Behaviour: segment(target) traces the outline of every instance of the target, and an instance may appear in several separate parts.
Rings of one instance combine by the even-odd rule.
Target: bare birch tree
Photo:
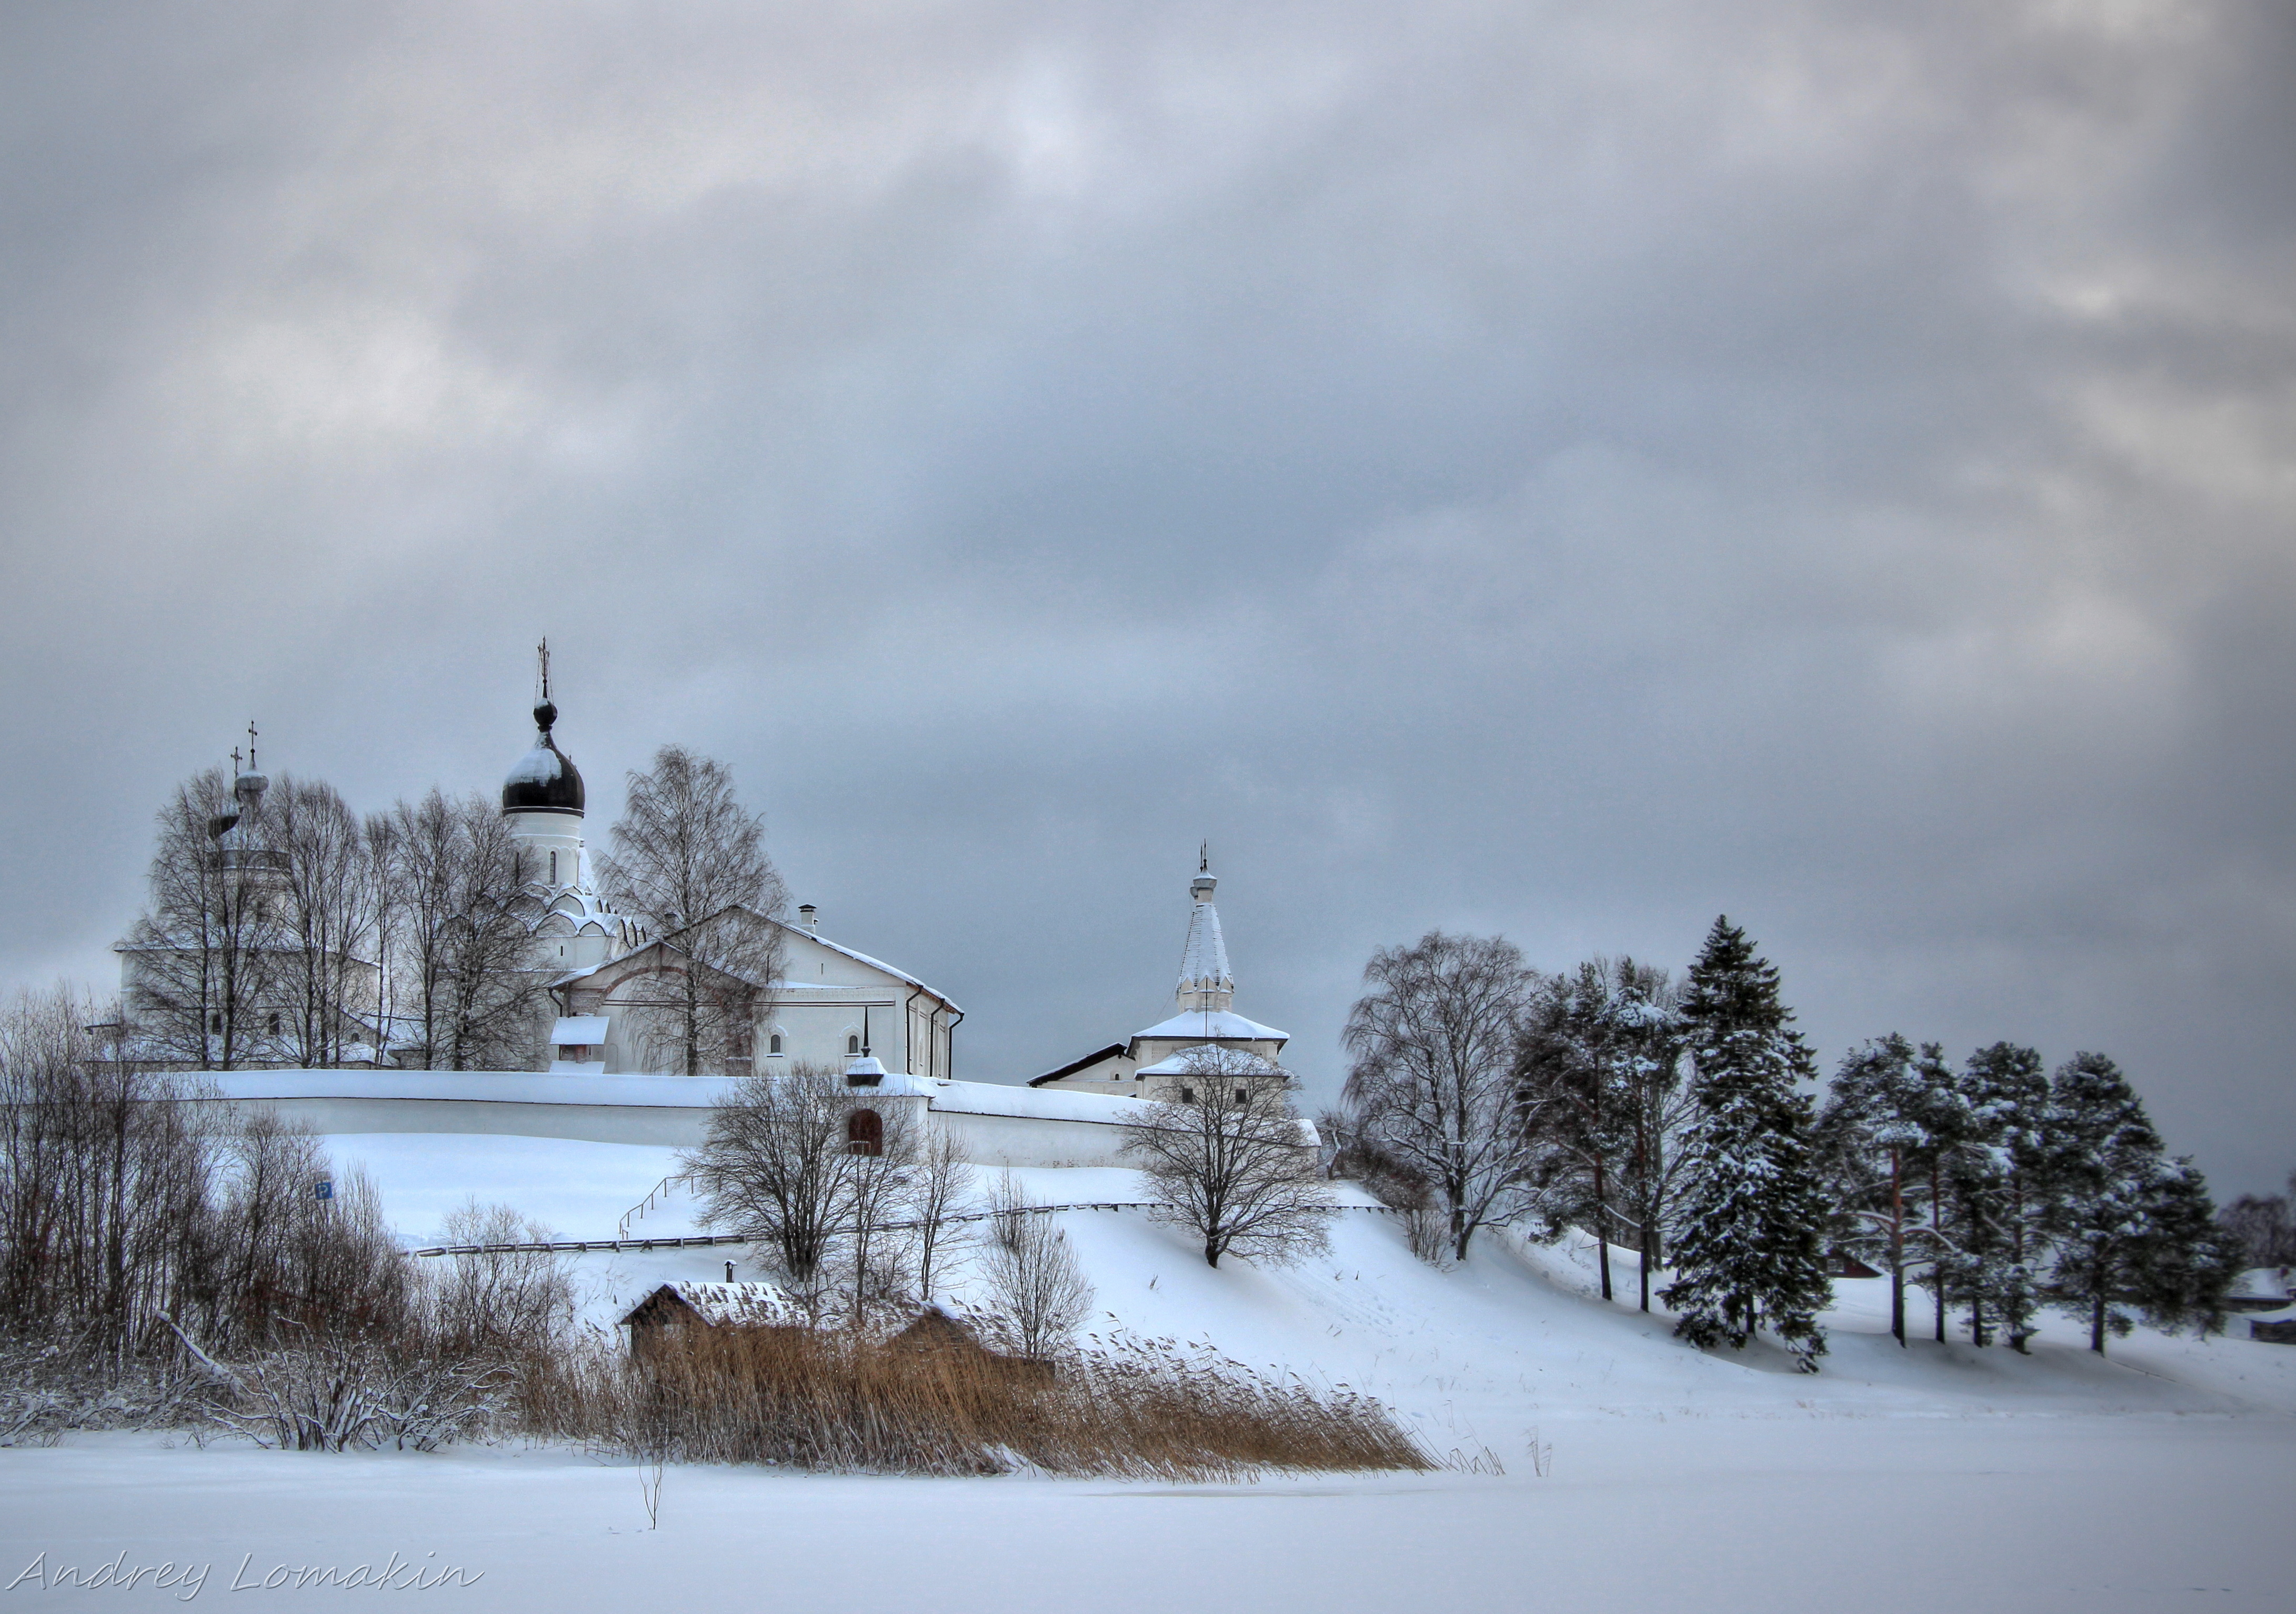
[[[476,794],[451,799],[434,789],[417,804],[397,803],[376,835],[389,848],[388,898],[395,939],[401,1040],[422,1069],[522,1068],[535,1058],[543,981],[533,967],[534,936],[524,893],[533,863],[492,805]]]
[[[1413,946],[1379,950],[1365,970],[1369,991],[1353,1006],[1343,1036],[1355,1061],[1343,1094],[1363,1135],[1431,1185],[1446,1218],[1453,1258],[1464,1258],[1476,1229],[1532,1211],[1540,1203],[1538,1151],[1515,1074],[1518,1045],[1538,982],[1516,947],[1501,938],[1476,938],[1431,931]]]
[[[283,1055],[307,1069],[340,1066],[351,1045],[380,1037],[377,966],[365,955],[375,942],[381,897],[359,822],[331,785],[283,774],[269,791],[266,808],[282,888],[279,1000],[284,1015]]]
[[[1209,1045],[1188,1051],[1182,1062],[1198,1080],[1178,1089],[1181,1097],[1155,1104],[1144,1119],[1127,1130],[1126,1154],[1136,1159],[1155,1198],[1154,1219],[1185,1226],[1199,1237],[1207,1264],[1215,1267],[1226,1253],[1287,1264],[1328,1249],[1328,1225],[1336,1213],[1331,1191],[1322,1179],[1313,1135],[1288,1102],[1286,1085],[1269,1081],[1267,1063],[1241,1050]]]
[[[725,765],[672,745],[659,750],[649,770],[627,774],[625,807],[601,866],[607,897],[622,912],[642,917],[677,962],[654,974],[655,995],[632,1004],[640,1036],[656,1061],[693,1076],[702,1074],[713,1049],[723,1058],[745,1059],[749,1037],[779,971],[782,932],[771,923],[786,906],[787,892],[764,847],[762,817],[742,807]],[[721,918],[730,909],[744,910],[749,917]]]

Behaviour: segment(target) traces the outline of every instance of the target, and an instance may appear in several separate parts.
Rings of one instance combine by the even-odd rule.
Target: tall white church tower
[[[640,945],[644,934],[636,922],[613,912],[596,890],[583,837],[586,788],[571,758],[559,749],[553,735],[559,711],[550,695],[547,641],[539,647],[539,691],[532,715],[537,730],[534,745],[511,769],[503,786],[501,810],[510,832],[528,856],[529,874],[526,893],[542,912],[536,928],[537,967],[554,971],[586,970],[605,963]]]

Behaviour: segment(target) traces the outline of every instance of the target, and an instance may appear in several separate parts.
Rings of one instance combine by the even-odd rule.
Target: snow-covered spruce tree
[[[1811,1105],[1795,1084],[1812,1073],[1812,1060],[1780,996],[1778,972],[1725,915],[1718,918],[1689,976],[1682,1008],[1698,1111],[1686,1141],[1688,1178],[1678,1207],[1673,1256],[1677,1277],[1660,1299],[1681,1315],[1677,1331],[1697,1345],[1743,1348],[1766,1324],[1811,1372],[1826,1345],[1815,1316],[1831,1299],[1820,1241],[1828,1210],[1810,1146]]]
[[[2126,1335],[2136,1316],[2170,1331],[2194,1324],[2207,1331],[2221,1325],[2223,1297],[2238,1272],[2241,1254],[2237,1242],[2216,1222],[2203,1178],[2185,1159],[2170,1159],[2127,1078],[2108,1056],[2083,1052],[2059,1068],[2052,1081],[2044,1221],[2055,1240],[2054,1266],[2043,1293],[2047,1301],[2090,1323],[2090,1349],[2103,1354],[2107,1334]]]
[[[1844,1056],[1815,1132],[1820,1162],[1837,1208],[1837,1240],[1844,1249],[1885,1267],[1891,1279],[1891,1334],[1903,1345],[1906,1339],[1905,1286],[1907,1270],[1922,1259],[1921,1225],[1928,1206],[1928,1167],[1933,1151],[1929,1085],[1923,1077],[1915,1047],[1904,1036],[1893,1034],[1870,1040]]]
[[[2043,1198],[2038,1191],[2051,1102],[2046,1071],[2038,1052],[2003,1041],[1972,1053],[1956,1081],[1960,1135],[1941,1159],[1945,1226],[1951,1244],[1939,1254],[1939,1275],[1946,1299],[1967,1308],[1972,1343],[1983,1347],[1997,1325],[2014,1348],[2024,1351],[2039,1307],[2039,1271],[2047,1241],[2038,1224]]]

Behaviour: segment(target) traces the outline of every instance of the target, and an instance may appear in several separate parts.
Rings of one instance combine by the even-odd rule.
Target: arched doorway
[[[883,1131],[882,1117],[875,1110],[864,1109],[854,1111],[849,1118],[848,1126],[849,1152],[857,1155],[876,1156],[882,1153]]]

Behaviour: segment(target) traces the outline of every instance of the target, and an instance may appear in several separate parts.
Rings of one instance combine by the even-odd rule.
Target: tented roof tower
[[[1193,905],[1176,995],[1178,1007],[1182,1012],[1224,1012],[1233,1008],[1234,987],[1218,914],[1212,900],[1217,881],[1209,872],[1208,847],[1200,856],[1200,871],[1190,885]]]

